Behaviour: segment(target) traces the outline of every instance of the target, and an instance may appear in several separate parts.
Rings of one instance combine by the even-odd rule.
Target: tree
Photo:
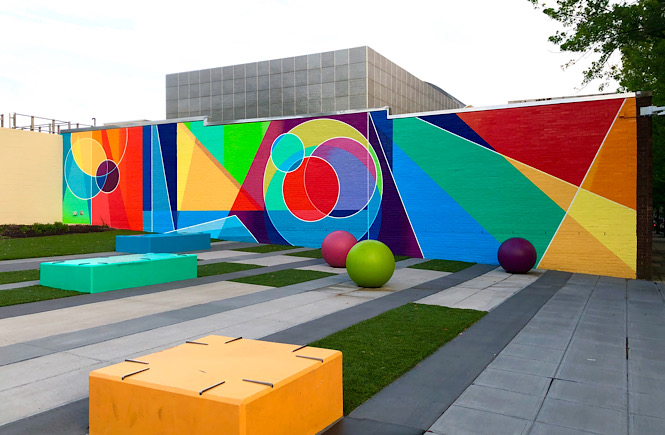
[[[596,79],[604,80],[599,87],[603,91],[611,79],[617,80],[620,86],[619,91],[653,90],[653,104],[658,106],[665,105],[665,0],[612,1],[608,0],[556,0],[556,7],[551,7],[541,0],[528,0],[537,8],[541,8],[546,15],[562,24],[564,29],[549,37],[550,41],[559,46],[561,50],[579,54],[578,58],[572,60],[564,66],[569,66],[590,55],[595,57],[589,68],[584,71],[582,83],[586,85]],[[653,205],[655,211],[665,206],[665,116],[653,116],[654,167],[653,174]]]
[[[581,54],[578,58],[571,60],[567,65],[571,65],[592,54],[596,57],[589,68],[584,71],[583,84],[587,84],[596,79],[603,79],[604,83],[600,85],[601,91],[607,84],[609,79],[616,79],[621,85],[648,84],[648,89],[663,95],[660,89],[663,85],[663,73],[665,46],[665,0],[645,0],[612,2],[608,0],[556,0],[556,7],[550,7],[541,0],[528,0],[552,19],[560,22],[564,28],[548,38],[562,50]]]

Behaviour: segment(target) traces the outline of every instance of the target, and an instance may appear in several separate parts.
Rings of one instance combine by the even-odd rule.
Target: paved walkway
[[[320,260],[276,254],[256,254],[229,250],[242,244],[223,243],[199,254],[202,263],[228,261],[266,265],[262,268],[179,282],[0,308],[0,428],[0,433],[87,434],[87,380],[89,371],[210,334],[217,334],[304,344],[401,305],[411,302],[490,310],[482,320],[329,429],[329,434],[516,433],[546,434],[553,433],[665,433],[665,392],[665,311],[662,284],[556,272],[534,271],[527,275],[511,275],[494,266],[478,265],[454,274],[406,268],[420,259],[400,262],[392,280],[382,289],[369,290],[356,287],[342,270],[329,268]],[[334,276],[278,289],[230,282],[232,278],[293,267],[337,272]],[[27,262],[0,262],[0,271],[26,267]]]

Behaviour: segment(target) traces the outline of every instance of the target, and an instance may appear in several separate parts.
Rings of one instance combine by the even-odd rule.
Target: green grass
[[[14,289],[4,290],[0,291],[0,307],[5,306],[27,303],[62,298],[84,294],[79,292],[58,289],[37,285]]]
[[[421,361],[483,317],[487,313],[479,311],[417,304],[407,304],[362,322],[310,344],[312,346],[339,350],[343,352],[343,366],[344,414],[348,414],[354,409],[416,365]]]
[[[298,246],[283,245],[271,244],[261,245],[243,248],[238,248],[233,250],[240,251],[258,253],[268,253],[273,252],[294,249]]]
[[[311,258],[322,258],[322,256],[321,249],[315,249],[311,250],[303,251],[298,252],[288,253],[285,255],[293,256]]]
[[[460,261],[446,260],[430,260],[425,262],[409,266],[408,268],[422,269],[427,270],[431,270],[443,272],[457,272],[467,268],[477,263],[464,262]]]
[[[412,257],[399,255],[394,255],[395,262],[402,261],[410,258]]]
[[[55,256],[115,251],[115,235],[125,235],[144,234],[140,232],[125,230],[112,230],[110,231],[52,236],[21,238],[0,238],[0,260],[6,260]]]
[[[291,269],[287,269],[274,272],[267,273],[241,278],[233,279],[230,281],[275,287],[281,287],[335,275],[336,274],[318,271]]]
[[[30,270],[2,272],[0,272],[0,284],[4,284],[22,282],[28,281],[39,280],[40,276],[40,272],[39,269],[32,269]]]
[[[199,265],[197,269],[197,277],[203,277],[228,273],[240,271],[253,269],[263,267],[258,265],[249,264],[233,263],[222,262],[218,263],[214,263],[205,265]]]

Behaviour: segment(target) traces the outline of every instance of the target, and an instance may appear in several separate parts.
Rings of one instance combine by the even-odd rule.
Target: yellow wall
[[[50,223],[62,220],[62,137],[59,135],[0,128],[0,224],[17,224]]]

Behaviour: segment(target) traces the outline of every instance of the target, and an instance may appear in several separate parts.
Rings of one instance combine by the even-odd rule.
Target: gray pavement
[[[357,288],[342,270],[330,277],[278,289],[227,282],[231,278],[287,268],[327,270],[322,260],[288,256],[283,253],[257,254],[229,250],[249,244],[217,243],[212,250],[197,253],[203,262],[232,261],[265,265],[265,268],[179,282],[0,308],[0,428],[0,433],[87,434],[87,376],[91,370],[169,347],[210,333],[304,344],[401,305],[411,302],[490,310],[483,319],[329,429],[328,434],[585,434],[665,434],[665,310],[662,283],[539,270],[523,276],[511,275],[496,266],[478,265],[452,275],[404,267],[422,260],[401,261],[392,280],[378,291]],[[29,262],[0,262],[0,271],[26,267]]]

